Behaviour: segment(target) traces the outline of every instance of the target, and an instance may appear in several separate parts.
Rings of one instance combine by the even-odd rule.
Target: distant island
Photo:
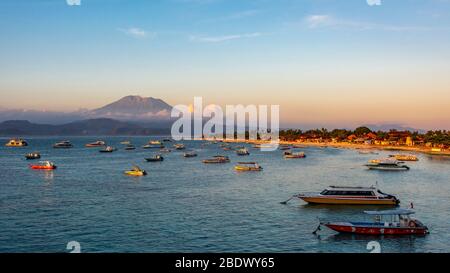
[[[104,118],[100,118],[98,119],[91,119],[78,121],[60,125],[40,124],[32,123],[25,120],[13,120],[0,123],[0,136],[76,136],[98,136],[103,135],[107,136],[122,135],[170,135],[171,122],[165,122],[137,123],[127,122]]]

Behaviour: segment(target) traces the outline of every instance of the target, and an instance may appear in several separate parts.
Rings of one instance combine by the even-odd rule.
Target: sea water
[[[237,156],[233,151],[223,151],[219,144],[210,144],[200,141],[184,141],[188,151],[198,152],[198,158],[183,158],[183,152],[172,149],[173,142],[163,143],[173,151],[163,155],[165,161],[148,163],[143,159],[156,154],[159,150],[139,148],[150,140],[159,137],[27,137],[30,146],[21,148],[0,147],[0,252],[67,252],[66,246],[69,241],[79,242],[82,252],[338,252],[367,252],[367,243],[378,240],[382,252],[450,252],[450,159],[418,154],[420,161],[408,163],[411,171],[393,172],[371,171],[363,166],[369,159],[385,157],[394,152],[382,152],[378,155],[364,155],[350,149],[308,147],[300,150],[306,152],[306,159],[285,160],[281,151],[262,152],[247,145],[252,155],[244,157]],[[292,200],[286,206],[279,203],[300,192],[318,192],[331,185],[348,186],[369,186],[377,184],[383,192],[396,195],[401,201],[402,207],[409,207],[413,202],[417,218],[429,227],[430,235],[424,236],[384,237],[343,235],[324,228],[316,235],[312,234],[320,220],[366,220],[362,210],[382,208],[351,206],[306,205],[302,200]],[[51,160],[59,167],[54,171],[38,171],[29,169],[25,153],[40,151],[43,160]],[[233,168],[238,161],[256,161],[265,169],[261,172],[237,173]],[[85,144],[100,139],[119,149],[113,153],[99,153],[97,148],[84,148]],[[231,164],[202,164],[202,160],[219,154],[230,156]],[[144,177],[130,177],[123,174],[133,165],[138,165],[149,173]],[[54,142],[68,139],[75,145],[73,149],[52,149]],[[124,151],[123,140],[130,140],[138,149],[131,151]],[[1,143],[9,141],[2,137]]]

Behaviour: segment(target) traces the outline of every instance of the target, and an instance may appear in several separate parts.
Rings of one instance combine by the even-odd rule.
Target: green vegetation
[[[393,145],[426,146],[446,148],[450,147],[450,131],[443,130],[429,131],[424,134],[416,132],[391,130],[387,132],[383,131],[377,131],[375,132],[366,127],[357,127],[354,131],[345,129],[335,129],[331,131],[324,128],[304,131],[296,129],[280,130],[280,140],[285,141],[302,141],[325,142],[347,142],[351,143],[358,142],[366,142],[384,145]]]

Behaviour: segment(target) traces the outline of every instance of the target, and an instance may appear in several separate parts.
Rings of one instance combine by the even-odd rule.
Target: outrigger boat
[[[25,140],[21,139],[12,139],[10,140],[9,141],[9,142],[5,144],[5,146],[10,147],[21,147],[28,146],[28,144]]]
[[[41,157],[41,155],[39,153],[35,152],[31,153],[29,153],[25,155],[26,159],[29,160],[40,159]]]
[[[106,146],[106,143],[103,141],[98,141],[90,143],[89,143],[84,146],[90,148],[95,147],[101,147]]]
[[[397,154],[395,155],[390,155],[391,158],[395,158],[396,160],[403,161],[417,161],[419,160],[417,156],[413,155]]]
[[[155,155],[154,157],[146,158],[144,159],[148,162],[160,162],[164,160],[164,159],[161,155],[157,154],[159,155]]]
[[[263,169],[258,163],[254,162],[239,162],[238,165],[235,166],[235,170],[238,171],[262,171]]]
[[[202,162],[206,164],[214,164],[229,163],[230,161],[229,157],[228,156],[224,156],[218,155],[219,156],[214,156],[214,158],[210,159],[203,160]]]
[[[410,169],[411,168],[406,165],[402,164],[404,162],[400,162],[396,160],[371,160],[373,161],[368,161],[370,162],[364,166],[366,166],[371,170],[377,170],[396,171],[406,171]]]
[[[147,175],[147,172],[146,171],[141,169],[137,166],[133,166],[132,170],[126,171],[123,173],[130,176],[143,176]]]
[[[306,156],[304,152],[295,152],[297,153],[290,152],[292,153],[288,153],[284,155],[284,158],[287,159],[292,159],[305,158]]]
[[[69,148],[73,148],[73,145],[69,142],[71,141],[60,141],[62,142],[55,143],[53,146],[53,148],[61,148],[65,149]]]
[[[409,209],[394,209],[396,210],[372,211],[364,211],[365,214],[374,216],[374,221],[370,222],[330,222],[320,223],[319,227],[314,233],[320,230],[320,226],[323,225],[333,230],[341,233],[345,233],[369,235],[424,235],[429,234],[428,226],[426,226],[418,220],[409,217],[416,212]],[[391,219],[384,219],[389,218]]]
[[[199,156],[196,154],[198,153],[192,152],[187,152],[189,153],[185,153],[182,155],[186,158],[190,158]]]
[[[31,170],[32,169],[39,170],[53,170],[57,168],[55,164],[54,166],[54,163],[49,161],[41,161],[40,164],[36,164],[30,165]]]
[[[395,206],[399,204],[400,200],[396,197],[392,195],[381,192],[377,187],[347,187],[331,186],[319,193],[302,193],[294,196],[289,200],[281,203],[285,204],[293,198],[298,198],[308,203],[313,204],[342,205],[388,205]]]
[[[108,146],[103,149],[99,150],[100,153],[111,153],[117,150],[116,148],[109,146]]]
[[[236,154],[239,156],[245,156],[250,155],[250,152],[247,150],[249,149],[243,148],[241,149],[236,150]]]

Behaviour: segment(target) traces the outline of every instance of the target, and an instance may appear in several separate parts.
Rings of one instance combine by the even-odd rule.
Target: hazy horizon
[[[82,109],[96,109],[128,95],[160,98],[171,105],[192,103],[195,96],[202,96],[206,104],[279,104],[281,123],[290,125],[315,124],[319,127],[353,127],[364,124],[398,124],[420,129],[450,129],[450,91],[450,0],[409,0],[401,1],[383,0],[380,5],[369,6],[366,0],[339,1],[335,0],[254,0],[244,1],[222,0],[161,0],[149,1],[137,0],[126,4],[120,1],[82,0],[80,6],[68,6],[65,0],[30,1],[20,0],[5,0],[0,3],[0,33],[3,38],[0,47],[0,108],[73,112]]]

